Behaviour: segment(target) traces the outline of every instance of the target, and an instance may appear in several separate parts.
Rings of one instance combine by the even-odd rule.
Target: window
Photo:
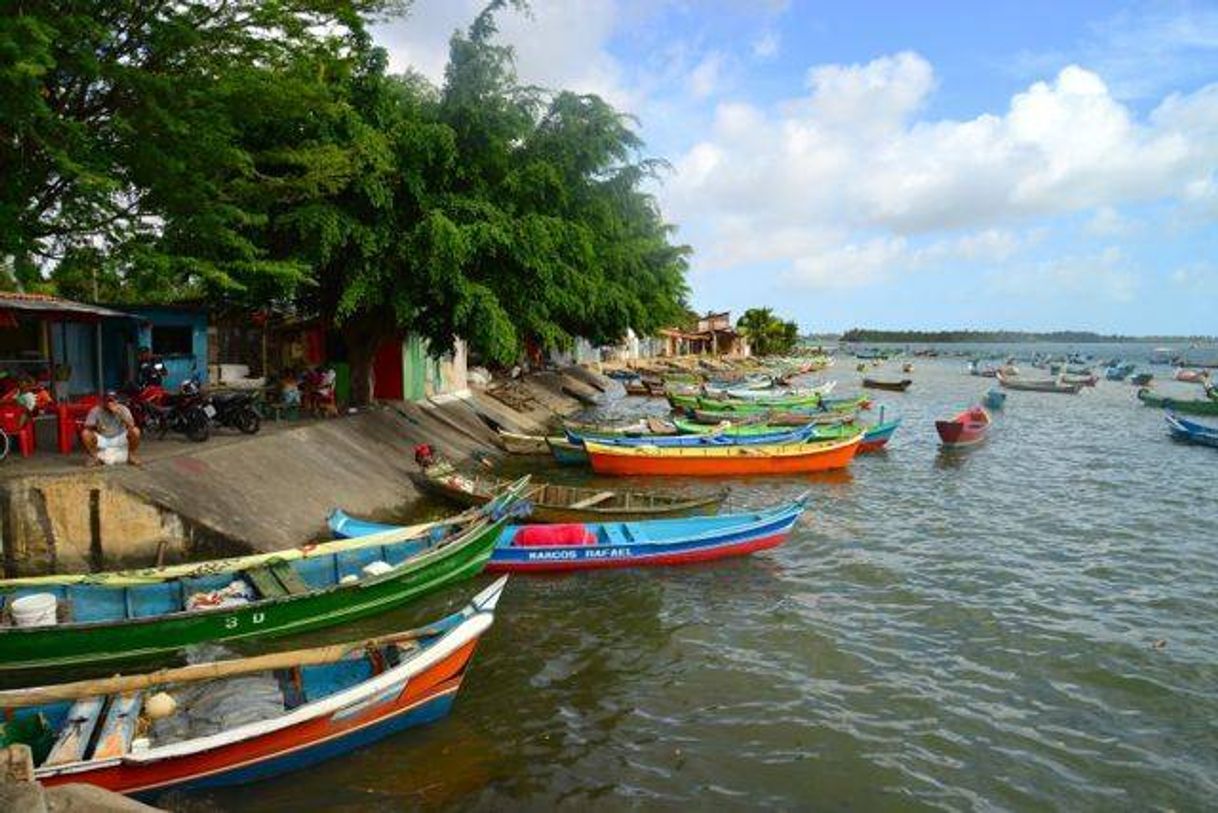
[[[193,329],[189,326],[152,326],[152,351],[156,356],[193,355]]]

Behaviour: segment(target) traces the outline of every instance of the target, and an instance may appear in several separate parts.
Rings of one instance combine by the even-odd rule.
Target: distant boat
[[[1109,366],[1105,371],[1105,377],[1107,380],[1118,381],[1124,380],[1134,372],[1135,365],[1128,363],[1122,363],[1116,362]]]
[[[1088,387],[1093,387],[1097,385],[1099,379],[1093,372],[1086,374],[1062,374],[1059,379],[1063,384],[1077,384]]]
[[[877,389],[888,391],[901,392],[905,392],[909,387],[913,383],[911,379],[902,379],[897,381],[869,378],[863,378],[862,385],[864,388]]]
[[[1183,418],[1169,412],[1165,417],[1172,435],[1176,439],[1195,444],[1218,448],[1218,427],[1213,427]]]
[[[973,406],[950,419],[935,421],[935,427],[945,448],[957,448],[975,445],[984,440],[992,423],[990,415],[983,407]]]
[[[1177,351],[1172,348],[1164,347],[1159,347],[1152,350],[1149,355],[1149,362],[1153,364],[1170,364],[1178,355]]]
[[[1046,392],[1068,394],[1077,394],[1083,388],[1081,383],[1067,383],[1054,379],[1025,380],[1017,378],[1010,378],[1000,373],[998,380],[1001,386],[1006,389],[1021,391]]]
[[[1175,380],[1187,383],[1194,383],[1205,384],[1209,379],[1209,375],[1208,371],[1202,370],[1193,370],[1182,368],[1175,373]]]
[[[1160,395],[1147,388],[1142,388],[1137,392],[1137,397],[1145,406],[1164,408],[1187,414],[1212,415],[1218,415],[1218,391],[1209,390],[1206,399],[1177,399]]]
[[[914,364],[911,362],[907,362],[902,365],[902,371],[905,373],[912,373],[914,369]]]
[[[1132,385],[1140,387],[1144,387],[1149,385],[1153,379],[1153,373],[1147,372],[1143,372],[1131,376],[1129,380]]]
[[[996,410],[1004,407],[1007,396],[1006,393],[998,389],[989,389],[984,396],[984,403],[987,408]]]

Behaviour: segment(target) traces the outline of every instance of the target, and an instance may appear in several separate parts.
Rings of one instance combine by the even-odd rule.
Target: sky
[[[895,329],[1075,329],[1124,334],[1218,334],[1218,2],[969,1],[813,2],[774,0],[531,0],[529,13],[505,12],[500,22],[502,40],[515,48],[519,78],[527,84],[598,94],[635,118],[648,156],[666,159],[671,166],[652,190],[678,241],[691,246],[691,304],[700,311],[768,306],[812,333],[863,327]],[[450,34],[472,21],[483,0],[416,0],[408,16],[383,23],[374,31],[396,70],[413,69],[441,83]]]

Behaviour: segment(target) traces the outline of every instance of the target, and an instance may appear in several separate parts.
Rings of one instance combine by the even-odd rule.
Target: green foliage
[[[631,120],[597,97],[520,86],[510,49],[496,42],[495,15],[523,3],[491,2],[465,33],[453,35],[444,85],[436,89],[418,75],[390,76],[384,51],[373,46],[364,26],[371,15],[402,7],[386,0],[27,0],[0,10],[0,255],[0,283],[110,301],[197,298],[255,305],[290,301],[339,325],[354,358],[356,387],[378,341],[398,331],[422,335],[439,354],[460,335],[488,362],[511,363],[526,345],[564,348],[580,335],[596,342],[617,341],[629,327],[644,335],[685,318],[687,247],[672,244],[670,228],[643,187],[664,165],[644,158]]]
[[[746,311],[737,321],[737,328],[748,340],[753,353],[760,355],[780,355],[788,353],[799,343],[799,327],[794,321],[784,321],[775,316],[770,308],[753,308]]]

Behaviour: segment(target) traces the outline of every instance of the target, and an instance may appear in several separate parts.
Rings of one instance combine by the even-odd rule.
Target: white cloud
[[[599,94],[612,103],[629,108],[635,100],[623,77],[623,68],[607,49],[622,13],[617,0],[531,0],[528,13],[506,10],[497,16],[501,42],[515,48],[518,75],[523,83]],[[448,42],[454,31],[466,29],[486,4],[484,0],[418,0],[409,16],[376,27],[376,39],[389,50],[391,69],[401,71],[411,67],[440,85],[448,55]]]
[[[660,192],[666,213],[678,222],[698,224],[698,264],[708,258],[712,267],[785,260],[793,278],[811,284],[829,284],[835,267],[860,279],[875,279],[880,264],[914,266],[936,260],[1010,262],[1021,244],[1009,229],[1019,223],[1030,227],[1058,214],[1096,209],[1093,230],[1115,229],[1120,206],[1191,196],[1198,202],[1209,200],[1218,158],[1218,85],[1167,98],[1145,118],[1115,100],[1099,75],[1073,65],[1013,96],[1006,110],[966,120],[928,119],[920,115],[936,85],[933,69],[925,59],[908,51],[860,65],[820,65],[808,71],[808,94],[767,108],[736,102],[721,103],[708,134],[675,160],[676,173]],[[1121,295],[1131,288],[1129,271],[1103,270],[1106,289]],[[1041,280],[1069,288],[1068,267],[1037,271]],[[900,239],[921,235],[933,242],[916,251]],[[741,235],[765,251],[740,247]]]
[[[752,52],[754,56],[760,59],[768,59],[777,55],[780,49],[781,41],[779,34],[771,30],[765,32],[752,43]]]
[[[717,52],[711,52],[705,56],[691,72],[688,78],[688,86],[691,93],[695,98],[702,99],[717,93],[720,87],[723,62],[723,55]]]
[[[1113,206],[1100,206],[1084,227],[1085,232],[1093,236],[1106,237],[1114,237],[1128,233],[1134,226],[1133,221],[1120,214]]]
[[[989,292],[1003,295],[1043,301],[1055,301],[1065,298],[1076,298],[1079,303],[1098,298],[1120,303],[1132,302],[1138,292],[1139,276],[1129,268],[1122,251],[1116,247],[1109,247],[1097,253],[1087,255],[1067,256],[990,272],[987,276]]]

